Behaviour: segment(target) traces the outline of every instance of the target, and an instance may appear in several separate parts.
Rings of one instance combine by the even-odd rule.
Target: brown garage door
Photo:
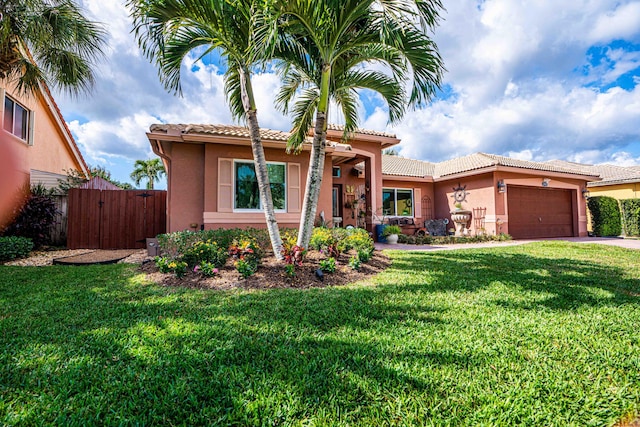
[[[508,186],[508,229],[511,236],[518,239],[527,238],[574,237],[573,190]]]

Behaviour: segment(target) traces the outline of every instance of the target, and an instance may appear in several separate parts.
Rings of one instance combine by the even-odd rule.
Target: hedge
[[[640,236],[640,199],[626,199],[624,200],[620,200],[620,204],[622,212],[622,222],[624,227],[624,231],[625,235],[630,236]]]
[[[23,258],[27,256],[33,248],[33,243],[31,239],[23,237],[10,236],[8,237],[0,237],[0,261],[7,261],[19,258]]]
[[[587,204],[591,215],[593,232],[597,236],[619,236],[622,232],[620,208],[618,202],[615,198],[604,196],[598,196],[594,197],[590,197]]]

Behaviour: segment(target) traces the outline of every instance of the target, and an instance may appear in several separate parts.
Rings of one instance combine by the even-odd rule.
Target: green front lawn
[[[131,265],[84,267],[0,267],[0,425],[58,424],[63,425],[362,425],[454,425],[601,426],[635,418],[640,412],[640,260],[638,252],[603,246],[551,242],[510,247],[425,253],[393,252],[394,265],[375,279],[375,283],[323,289],[221,292],[168,288],[147,284]]]

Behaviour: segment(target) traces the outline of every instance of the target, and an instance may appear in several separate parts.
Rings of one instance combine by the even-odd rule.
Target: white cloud
[[[505,0],[488,0],[483,2],[449,2],[434,36],[447,68],[443,82],[451,88],[452,96],[435,101],[425,109],[408,113],[403,121],[395,127],[388,127],[386,109],[380,106],[380,97],[368,92],[362,97],[368,108],[361,107],[361,127],[394,132],[402,139],[401,154],[408,157],[437,161],[480,151],[533,160],[564,159],[594,163],[609,161],[618,164],[640,162],[640,88],[625,90],[615,86],[604,92],[584,85],[611,84],[624,75],[632,75],[630,81],[640,84],[640,53],[620,48],[605,48],[610,41],[622,39],[634,43],[640,42],[640,0],[583,0],[574,2]],[[141,53],[131,32],[131,23],[123,1],[82,0],[92,20],[104,22],[109,34],[107,60],[100,64],[95,93],[88,99],[72,100],[59,95],[57,99],[65,115],[72,120],[71,127],[89,160],[128,161],[149,156],[150,148],[145,134],[150,123],[232,123],[226,100],[221,72],[216,66],[199,64],[192,72],[194,56],[186,58],[183,68],[183,98],[176,97],[166,91],[159,81],[156,70]],[[265,72],[253,78],[261,127],[290,130],[290,120],[275,110],[272,104],[280,85],[275,74]],[[586,54],[595,45],[605,53],[600,66],[592,66]]]
[[[598,16],[592,30],[589,34],[589,40],[593,43],[605,43],[617,39],[638,39],[640,26],[640,2],[635,1],[624,2],[614,9]]]

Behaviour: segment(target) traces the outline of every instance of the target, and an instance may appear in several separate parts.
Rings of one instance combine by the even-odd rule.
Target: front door
[[[334,184],[332,190],[332,209],[333,225],[337,227],[342,225],[343,218],[342,217],[342,185],[338,184]]]

